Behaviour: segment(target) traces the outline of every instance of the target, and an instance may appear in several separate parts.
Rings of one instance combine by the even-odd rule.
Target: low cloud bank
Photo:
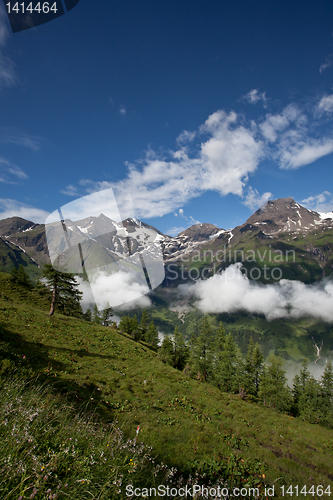
[[[121,311],[123,309],[126,310],[139,307],[146,308],[151,306],[151,299],[145,295],[149,291],[147,286],[136,282],[134,273],[124,272],[120,272],[110,275],[101,272],[96,274],[93,279],[88,283],[79,278],[79,288],[83,293],[82,306],[85,311],[91,304],[96,304],[99,310],[105,309],[108,305]]]
[[[264,285],[250,280],[242,274],[240,262],[229,266],[225,271],[206,280],[199,280],[194,284],[178,286],[179,293],[183,296],[198,298],[195,304],[203,313],[231,313],[243,310],[252,313],[263,314],[269,320],[281,318],[297,318],[310,316],[328,322],[333,322],[333,281],[323,280],[319,283],[308,285],[298,281],[284,280],[274,284]]]

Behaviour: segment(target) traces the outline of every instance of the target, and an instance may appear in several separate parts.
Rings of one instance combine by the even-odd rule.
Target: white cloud
[[[9,57],[4,54],[4,51],[9,34],[7,26],[7,22],[8,22],[6,13],[2,5],[0,5],[0,87],[8,87],[13,86],[16,82],[16,77],[14,69],[14,63]]]
[[[88,180],[83,181],[90,192],[113,187],[118,205],[123,218],[129,216],[141,218],[156,217],[172,212],[192,198],[198,196],[207,190],[217,191],[222,195],[233,193],[241,196],[249,175],[255,171],[261,158],[263,143],[255,138],[252,130],[238,124],[238,117],[233,111],[229,115],[222,111],[218,111],[211,115],[198,131],[206,136],[206,140],[201,143],[200,149],[191,156],[183,149],[169,152],[167,157],[160,157],[153,151],[149,150],[144,159],[135,164],[128,164],[128,174],[125,179],[115,183],[104,182],[94,183]]]
[[[196,220],[191,216],[186,216],[183,209],[179,209],[179,215],[192,225],[198,224],[202,223],[200,221]]]
[[[280,165],[282,169],[296,169],[302,166],[310,164],[320,158],[333,152],[333,139],[329,138],[319,139],[316,140],[307,138],[304,140],[295,134],[296,140],[290,135],[281,143],[280,154]]]
[[[26,147],[32,150],[38,152],[41,148],[41,146],[39,140],[35,138],[33,138],[25,134],[26,135],[9,136],[5,136],[2,141],[2,142],[6,143],[10,143],[21,146]]]
[[[263,101],[264,104],[267,101],[266,94],[265,92],[261,93],[260,93],[258,89],[253,89],[244,96],[242,97],[250,103],[253,104],[255,104],[260,101]]]
[[[121,116],[125,117],[127,113],[125,106],[121,106],[119,110],[119,112],[121,115]]]
[[[333,62],[333,54],[329,54],[331,55],[325,57],[325,62],[320,65],[319,72],[321,73],[332,66]]]
[[[307,208],[313,210],[317,212],[329,212],[333,211],[333,198],[332,194],[328,191],[324,191],[324,192],[314,196],[311,196],[301,201],[302,204]]]
[[[20,202],[16,200],[10,199],[6,199],[2,198],[0,201],[0,219],[10,218],[15,216],[19,217],[38,223],[44,223],[49,214],[49,212]]]
[[[314,162],[318,159],[333,152],[333,138],[330,137],[316,138],[310,136],[307,116],[295,104],[291,104],[282,110],[282,113],[275,115],[267,114],[264,121],[259,126],[261,132],[265,138],[272,145],[266,147],[266,154],[279,163],[280,169],[296,169]],[[319,101],[322,102],[322,109],[327,108],[329,104],[329,100],[323,100]]]
[[[266,115],[266,120],[259,125],[261,131],[264,137],[271,142],[275,142],[277,138],[277,133],[288,127],[289,122],[285,115]]]
[[[314,285],[306,285],[299,281],[282,280],[275,284],[263,285],[248,279],[240,270],[241,263],[231,265],[221,274],[217,274],[206,280],[202,280],[190,285],[181,285],[177,288],[181,294],[197,298],[196,306],[205,313],[218,313],[227,312],[231,313],[242,310],[252,313],[264,314],[268,320],[280,318],[291,318],[312,317],[333,323],[333,283],[326,280]]]
[[[63,194],[73,197],[78,197],[79,195],[78,188],[70,184],[65,189],[60,191]]]
[[[324,95],[319,102],[318,107],[319,110],[322,110],[328,113],[329,113],[333,112],[333,96],[332,94],[330,95]]]
[[[282,114],[271,115],[273,114],[267,114],[264,121],[259,126],[261,132],[266,139],[271,142],[275,142],[278,138],[278,134],[289,127],[294,121],[297,128],[303,126],[306,120],[306,118],[301,112],[297,106],[291,104],[282,110]]]
[[[186,130],[184,130],[177,138],[176,140],[178,144],[192,142],[196,135],[196,132],[190,132]]]
[[[90,284],[79,279],[79,288],[83,293],[83,307],[86,309],[89,304],[96,303],[99,310],[105,309],[107,304],[120,310],[124,309],[126,310],[139,307],[146,308],[152,305],[150,298],[146,296],[147,292],[147,287],[138,283],[131,273],[125,272],[120,272],[110,275],[100,272],[95,275],[94,280],[91,280]]]
[[[1,177],[0,181],[4,183],[13,184],[14,184],[19,180],[27,179],[29,177],[28,176],[21,168],[5,159],[1,157],[0,158],[0,169]],[[14,176],[15,180],[12,180]]]
[[[297,169],[333,152],[333,139],[329,135],[318,138],[318,131],[321,124],[312,120],[319,105],[307,112],[294,104],[290,104],[276,114],[267,113],[265,117],[257,122],[246,120],[232,111],[228,113],[223,110],[219,110],[211,114],[203,124],[194,132],[185,131],[177,137],[177,149],[160,155],[149,149],[144,157],[133,163],[126,163],[128,170],[125,178],[117,182],[94,182],[88,179],[81,180],[79,184],[89,193],[109,188],[113,188],[122,218],[130,217],[143,218],[157,217],[174,212],[193,198],[198,197],[206,191],[216,191],[223,196],[233,194],[243,198],[250,175],[254,173],[263,159],[268,159],[281,169]],[[270,193],[259,194],[250,188],[246,194],[244,203],[251,208],[270,198]],[[322,109],[330,110],[330,96],[324,96],[321,102]],[[76,196],[75,187],[72,185],[62,192]],[[257,94],[253,92],[252,99],[256,98]],[[311,122],[307,116],[311,114]]]
[[[267,192],[260,195],[256,188],[255,190],[251,187],[250,186],[243,202],[243,204],[249,208],[254,211],[264,205],[268,200],[273,198],[273,196],[271,192]]]

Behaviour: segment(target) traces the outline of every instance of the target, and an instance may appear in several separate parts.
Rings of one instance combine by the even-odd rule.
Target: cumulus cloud
[[[255,104],[260,101],[263,101],[264,104],[267,101],[266,94],[265,92],[261,93],[260,93],[258,89],[254,89],[250,91],[242,98],[252,104]]]
[[[281,169],[293,170],[309,164],[333,152],[333,138],[329,135],[317,135],[321,124],[313,121],[313,115],[318,113],[318,104],[311,111],[311,121],[308,116],[309,112],[292,103],[276,114],[268,113],[256,122],[248,120],[232,111],[219,110],[211,114],[197,130],[192,132],[186,130],[178,136],[176,149],[159,154],[149,148],[144,157],[132,163],[126,162],[127,176],[118,182],[97,182],[87,179],[81,180],[79,184],[89,193],[109,188],[113,188],[122,218],[130,217],[143,218],[158,217],[174,212],[193,198],[201,196],[205,191],[216,191],[222,196],[233,194],[245,199],[244,203],[251,208],[255,208],[270,197],[271,193],[260,195],[251,188],[246,189],[250,177],[258,168],[262,160],[269,160]],[[330,96],[324,96],[320,102],[322,110],[330,110]],[[76,197],[75,186],[71,185],[61,192]],[[255,100],[259,94],[253,91],[251,99]]]
[[[252,187],[249,187],[246,195],[245,198],[242,203],[253,211],[256,210],[265,204],[268,200],[273,198],[273,194],[271,192],[267,192],[260,195],[257,189],[253,189]]]
[[[2,5],[0,5],[0,87],[8,87],[13,86],[16,82],[16,77],[14,69],[14,63],[4,52],[8,37],[9,37],[9,32],[7,26],[7,16],[5,11]]]
[[[157,155],[154,151],[150,150],[146,153],[146,157],[135,164],[128,164],[128,174],[125,179],[115,183],[104,182],[96,183],[85,180],[86,189],[95,191],[112,187],[115,193],[120,212],[124,218],[128,216],[142,218],[156,217],[175,211],[186,202],[208,190],[218,191],[221,195],[236,194],[241,196],[249,175],[255,171],[262,156],[262,142],[255,139],[253,130],[238,123],[237,113],[232,112],[228,114],[221,110],[212,114],[200,128],[199,133],[203,139],[198,151],[191,155],[182,148],[175,151],[171,151],[164,157]]]
[[[311,196],[301,201],[302,205],[309,209],[313,210],[317,212],[329,212],[333,211],[333,196],[329,191],[325,191],[315,196]]]
[[[16,200],[10,199],[6,199],[2,198],[0,201],[0,219],[3,219],[16,216],[29,220],[36,223],[44,223],[49,214],[49,212],[20,202]]]
[[[91,303],[96,303],[99,310],[105,309],[108,305],[118,310],[138,308],[146,308],[152,305],[150,298],[146,295],[149,291],[147,286],[137,282],[136,277],[132,273],[120,271],[111,275],[101,272],[96,272],[90,279],[90,283],[86,282],[81,279],[78,280],[79,284],[79,288],[83,293],[83,297],[82,304],[84,309],[87,309]]]
[[[323,157],[333,152],[333,140],[331,136],[319,138],[311,137],[308,127],[308,118],[296,105],[292,104],[284,108],[282,113],[274,115],[267,114],[264,121],[258,126],[265,139],[272,145],[266,149],[267,156],[277,161],[281,169],[292,170],[310,164]],[[329,101],[322,101],[322,109],[329,107]]]
[[[201,280],[189,285],[180,285],[178,289],[180,294],[198,299],[195,304],[203,313],[221,313],[226,312],[231,313],[242,310],[252,313],[264,314],[267,319],[313,317],[328,322],[333,322],[333,282],[328,280],[312,285],[306,285],[301,282],[288,280],[282,280],[275,284],[264,285],[250,280],[240,272],[241,263],[231,265],[221,274],[217,274],[206,280]]]

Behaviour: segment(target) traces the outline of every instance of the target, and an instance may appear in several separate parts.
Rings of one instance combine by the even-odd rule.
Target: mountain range
[[[207,223],[193,225],[174,237],[166,235],[149,225],[136,219],[128,219],[118,223],[101,214],[97,217],[90,217],[74,222],[69,220],[47,225],[34,223],[18,217],[12,217],[0,221],[0,270],[9,271],[22,263],[31,277],[39,276],[42,266],[55,258],[51,250],[73,253],[73,248],[77,242],[89,248],[90,265],[102,265],[145,251],[154,256],[159,248],[164,261],[166,276],[162,286],[170,287],[202,277],[208,277],[226,267],[233,262],[241,261],[244,272],[247,272],[250,278],[257,279],[251,270],[265,267],[270,271],[264,280],[270,282],[282,278],[295,279],[309,283],[331,275],[333,267],[333,212],[325,213],[317,213],[302,206],[289,197],[270,201],[250,216],[243,224],[232,229],[223,229]],[[80,273],[80,266],[75,262],[74,271]],[[270,273],[277,267],[281,269],[281,273]]]

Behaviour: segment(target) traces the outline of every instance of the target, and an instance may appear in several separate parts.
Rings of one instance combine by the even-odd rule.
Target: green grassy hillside
[[[243,479],[259,485],[274,485],[279,498],[280,486],[299,485],[321,485],[333,487],[333,431],[309,424],[266,408],[241,400],[238,396],[222,393],[216,388],[192,379],[159,361],[156,353],[145,344],[135,342],[112,327],[95,326],[84,321],[59,315],[51,318],[47,315],[48,307],[44,298],[11,284],[8,275],[0,274],[0,311],[2,376],[40,374],[40,380],[49,380],[69,404],[75,407],[80,404],[87,410],[92,409],[98,413],[103,422],[113,422],[115,417],[125,436],[133,439],[140,424],[139,441],[151,446],[156,459],[178,469],[183,474],[206,470],[214,480],[219,475],[226,475],[231,483]],[[95,498],[113,498],[106,495]],[[11,404],[10,400],[1,403]]]

